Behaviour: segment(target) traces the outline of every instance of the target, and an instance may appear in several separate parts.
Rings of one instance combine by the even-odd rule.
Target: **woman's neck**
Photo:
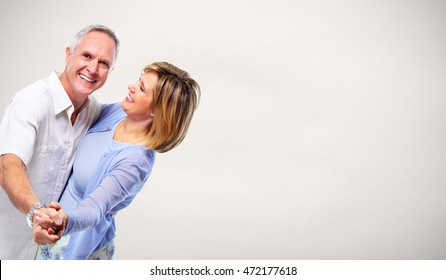
[[[113,139],[120,142],[137,145],[145,144],[148,131],[148,124],[143,124],[140,122],[133,122],[127,118],[119,123],[115,131]]]

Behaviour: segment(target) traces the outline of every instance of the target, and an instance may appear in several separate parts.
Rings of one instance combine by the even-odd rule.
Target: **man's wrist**
[[[26,216],[26,220],[29,227],[32,228],[33,228],[33,222],[34,212],[38,209],[45,207],[45,206],[41,204],[39,202],[35,204],[34,204],[29,211]]]

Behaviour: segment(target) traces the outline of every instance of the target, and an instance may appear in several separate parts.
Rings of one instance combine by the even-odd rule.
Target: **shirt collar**
[[[48,81],[53,101],[54,105],[54,114],[56,115],[66,110],[67,110],[69,116],[73,113],[74,107],[72,103],[59,78],[60,74],[53,71],[48,78]],[[85,101],[80,110],[81,112],[85,108],[89,106],[90,102],[90,97],[87,97],[86,102]]]

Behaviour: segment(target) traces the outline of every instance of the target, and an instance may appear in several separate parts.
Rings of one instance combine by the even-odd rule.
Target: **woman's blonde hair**
[[[165,62],[156,62],[146,66],[143,70],[145,73],[152,72],[157,74],[158,80],[154,90],[153,111],[153,120],[148,135],[146,149],[153,149],[161,153],[166,152],[176,147],[182,142],[186,135],[193,115],[198,105],[201,93],[198,83],[191,78],[188,73],[169,63]]]

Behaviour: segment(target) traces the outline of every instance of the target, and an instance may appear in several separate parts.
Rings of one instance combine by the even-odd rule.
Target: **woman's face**
[[[122,106],[127,115],[133,119],[138,120],[147,120],[153,118],[153,109],[154,91],[156,84],[158,80],[156,73],[152,72],[146,72],[141,75],[139,80],[133,83],[128,85],[129,92],[125,99],[122,102]]]

